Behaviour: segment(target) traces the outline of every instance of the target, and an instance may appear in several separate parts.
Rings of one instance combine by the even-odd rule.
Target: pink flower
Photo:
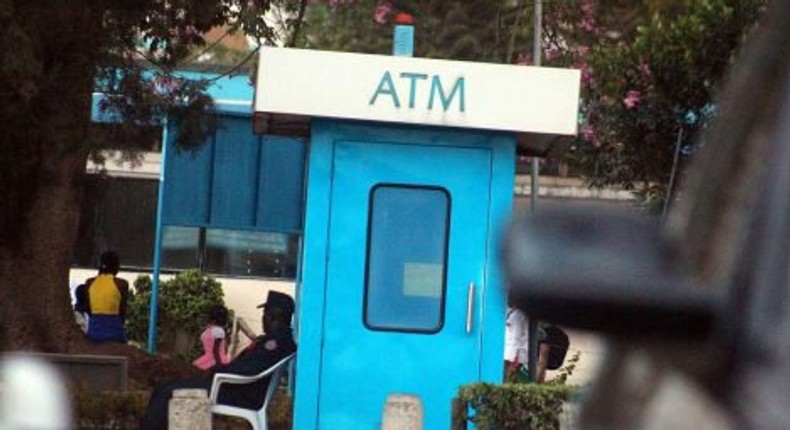
[[[520,65],[526,66],[532,64],[530,55],[524,53],[520,53],[517,58],[515,64]]]
[[[585,16],[580,23],[580,27],[585,31],[591,33],[595,31],[596,27],[594,18],[590,16]]]
[[[582,84],[588,87],[593,86],[594,81],[594,77],[593,72],[591,66],[590,68],[585,62],[581,70],[581,80]]]
[[[594,142],[596,137],[595,132],[592,126],[588,124],[586,124],[582,127],[581,132],[581,134],[584,141],[589,142]]]
[[[590,52],[590,47],[585,45],[579,45],[575,47],[575,52],[578,56],[583,57],[587,56]]]
[[[592,86],[594,77],[592,69],[586,61],[582,60],[583,61],[576,61],[572,67],[581,70],[581,83],[586,86]]]
[[[376,7],[374,13],[374,21],[379,24],[385,24],[389,15],[390,15],[393,10],[393,7],[391,3],[384,1],[386,2],[380,2]]]
[[[629,90],[626,96],[623,100],[624,105],[629,109],[636,107],[640,101],[641,97],[641,93],[636,90]]]
[[[582,0],[581,3],[581,10],[584,16],[591,16],[594,10],[594,2],[591,0]]]
[[[544,50],[544,52],[546,60],[550,61],[558,57],[560,52],[559,48],[555,45],[553,45]]]

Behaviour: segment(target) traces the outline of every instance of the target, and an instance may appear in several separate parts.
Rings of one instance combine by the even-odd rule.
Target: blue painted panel
[[[216,104],[234,105],[244,101],[246,105],[246,112],[251,114],[252,108],[251,104],[254,92],[254,88],[247,74],[220,77],[215,73],[207,73],[183,71],[179,71],[175,74],[186,79],[197,80],[212,80],[206,90],[214,100]]]
[[[484,288],[491,156],[486,148],[458,148],[372,142],[352,142],[343,140],[335,143],[329,246],[330,251],[327,275],[319,406],[319,430],[346,428],[370,430],[378,428],[382,407],[389,393],[409,393],[419,395],[425,403],[425,428],[442,428],[450,415],[450,402],[461,384],[480,380],[480,291]],[[369,194],[380,182],[444,188],[450,197],[449,243],[443,322],[436,333],[415,333],[408,331],[374,331],[367,328],[362,318],[366,264],[365,247],[368,237]],[[420,274],[414,273],[423,260],[406,262],[390,274],[400,279],[402,291],[414,289]],[[468,287],[471,282],[476,285],[471,332],[466,332]],[[387,366],[380,366],[382,357],[387,357]],[[424,378],[425,369],[430,369],[431,378]],[[441,169],[434,164],[437,159],[442,159]]]
[[[504,350],[504,331],[506,324],[506,301],[502,273],[500,269],[500,250],[506,226],[513,212],[513,188],[515,173],[516,137],[511,134],[498,134],[492,136],[490,142],[493,149],[491,200],[489,211],[489,239],[488,243],[489,265],[486,274],[487,281],[484,293],[484,310],[482,349],[485,353],[481,356],[481,381],[497,383],[502,382],[503,368],[503,355],[496,353]]]
[[[172,139],[168,139],[166,147],[168,161],[165,166],[164,179],[164,188],[162,223],[168,225],[203,225],[209,222],[211,194],[211,186],[213,174],[213,158],[214,146],[213,137],[194,152],[179,151],[174,147]],[[166,135],[172,136],[173,132]]]
[[[314,430],[319,428],[319,393],[325,390],[328,396],[335,388],[344,386],[363,392],[381,383],[361,378],[334,383],[322,379],[321,355],[323,339],[322,326],[327,312],[338,307],[331,292],[326,292],[327,278],[338,271],[327,273],[330,247],[334,250],[343,243],[334,241],[330,245],[330,203],[337,194],[346,194],[348,190],[331,189],[332,167],[336,141],[341,140],[368,142],[404,143],[437,147],[485,148],[491,151],[492,156],[489,174],[491,179],[487,217],[486,237],[483,249],[487,255],[485,264],[479,271],[479,277],[484,280],[476,297],[475,325],[480,324],[481,360],[477,363],[480,381],[501,382],[505,305],[502,291],[501,274],[495,258],[502,223],[511,213],[515,140],[512,133],[493,133],[413,126],[403,126],[314,119],[309,154],[302,281],[299,286],[299,316],[298,339],[300,350],[297,362],[294,420],[294,430]],[[335,363],[347,370],[381,367],[381,352],[367,350],[339,357],[333,354]],[[435,363],[401,369],[402,379],[423,379],[427,370],[440,369],[445,363]],[[383,400],[372,398],[355,403],[380,417]],[[386,363],[401,363],[399,354],[390,354],[385,357]],[[446,350],[438,343],[431,355],[446,356]],[[351,334],[336,332],[350,344],[358,340]],[[444,164],[434,162],[428,169],[444,172]],[[427,428],[446,428],[447,416],[437,425],[428,424]],[[428,409],[444,403],[423,399]],[[362,318],[361,311],[350,311],[351,318]],[[408,337],[393,339],[393,343],[410,342]],[[357,159],[362,165],[371,161],[364,156]],[[335,225],[339,220],[333,216],[331,224]],[[367,365],[363,360],[375,360]],[[326,404],[322,398],[321,409]],[[368,428],[354,426],[345,428]],[[341,304],[339,308],[349,309]]]
[[[221,124],[221,128],[217,130],[215,142],[214,165],[210,221],[212,226],[234,228],[244,227],[249,228],[255,226],[255,213],[257,206],[257,177],[260,146],[258,137],[252,134],[250,118],[236,117],[224,117]]]
[[[299,286],[297,307],[297,338],[299,349],[296,360],[296,380],[294,398],[294,430],[315,430],[317,426],[318,392],[320,376],[321,324],[323,320],[328,231],[329,221],[330,183],[332,160],[332,131],[323,120],[313,120],[311,135],[311,142],[308,148],[308,166],[302,267],[302,281]]]
[[[393,41],[393,55],[395,56],[412,57],[414,50],[414,25],[396,25],[394,30]]]
[[[288,233],[297,233],[301,232],[304,201],[305,142],[299,139],[273,136],[259,137],[252,133],[249,115],[226,115],[221,116],[221,125],[216,134],[195,152],[178,152],[172,148],[172,141],[168,146],[169,161],[166,167],[166,178],[163,223],[169,225],[198,226],[239,230],[248,229]]]
[[[258,200],[256,225],[262,229],[270,231],[301,231],[302,221],[303,195],[305,152],[305,142],[300,139],[274,136],[264,136],[260,156],[260,173],[258,185]]]
[[[252,105],[254,89],[248,76],[244,75],[230,76],[220,76],[215,73],[206,73],[178,71],[174,74],[182,79],[197,80],[211,80],[205,91],[215,100],[214,112],[251,115],[253,110]],[[121,120],[120,116],[101,111],[99,107],[104,95],[97,92],[92,95],[92,122],[114,123]]]

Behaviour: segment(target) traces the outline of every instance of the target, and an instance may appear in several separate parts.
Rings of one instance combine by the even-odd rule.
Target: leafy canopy
[[[681,163],[696,151],[696,137],[716,111],[716,97],[724,76],[736,55],[736,50],[756,21],[766,2],[757,0],[683,0],[655,2],[637,2],[627,9],[621,2],[584,0],[574,7],[557,3],[550,6],[550,25],[545,42],[545,52],[550,64],[578,67],[582,70],[583,95],[581,130],[570,160],[594,187],[615,185],[630,188],[638,187],[644,198],[660,197],[666,194],[677,149]]]
[[[353,0],[316,2],[307,9],[305,28],[299,45],[310,48],[381,54],[389,54],[392,50],[392,29],[398,14],[405,13],[412,16],[415,29],[415,55],[421,57],[494,62],[501,63],[513,63],[530,43],[531,33],[524,23],[530,21],[532,9],[529,2],[519,1],[462,0],[444,1],[433,0],[429,1],[395,0],[389,1]]]
[[[247,35],[259,43],[274,44],[278,39],[297,31],[299,14],[307,0],[76,0],[65,2],[46,0],[0,0],[0,112],[4,131],[0,136],[0,171],[4,172],[5,180],[0,182],[0,194],[5,196],[0,212],[0,246],[19,244],[28,221],[42,216],[29,214],[43,190],[64,185],[57,193],[70,192],[75,178],[67,179],[61,175],[82,175],[87,156],[100,163],[104,149],[120,150],[127,160],[136,160],[141,149],[157,149],[150,140],[152,127],[158,127],[165,116],[177,127],[176,144],[181,148],[195,148],[214,129],[213,119],[204,113],[212,107],[212,100],[204,93],[209,82],[182,79],[173,72],[194,59],[195,53],[207,48],[204,33],[219,26],[230,32]],[[114,119],[112,125],[91,123],[92,96],[96,91],[106,95],[100,107],[104,114]],[[226,73],[237,73],[241,65],[228,65]],[[272,20],[267,18],[275,9],[284,19]]]

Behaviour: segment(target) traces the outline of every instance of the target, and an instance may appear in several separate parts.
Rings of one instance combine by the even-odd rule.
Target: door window
[[[372,330],[436,333],[440,331],[444,322],[444,311],[450,206],[451,202],[449,193],[443,188],[380,184],[372,188],[370,196],[365,295],[363,317],[365,326]]]

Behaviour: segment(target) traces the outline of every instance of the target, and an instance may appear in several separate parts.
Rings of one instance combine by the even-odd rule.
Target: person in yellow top
[[[116,252],[106,251],[100,255],[99,272],[97,276],[86,281],[89,320],[86,334],[91,341],[98,342],[116,342],[127,343],[124,327],[129,293],[129,286],[127,281],[116,276],[120,268],[120,261]]]

